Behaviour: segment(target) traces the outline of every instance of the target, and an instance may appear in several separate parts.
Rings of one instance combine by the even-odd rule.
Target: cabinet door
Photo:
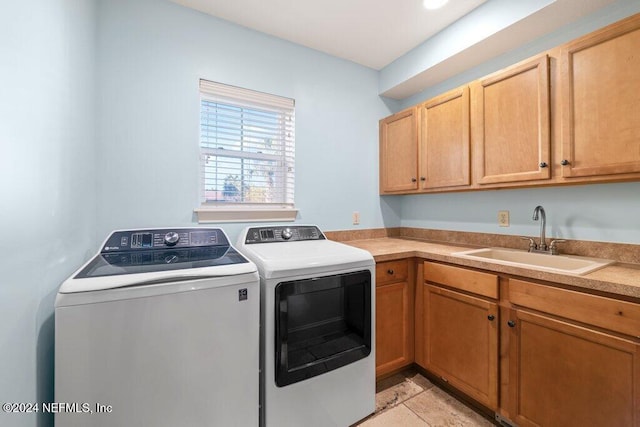
[[[408,192],[418,189],[417,175],[418,171],[418,143],[417,110],[415,107],[395,114],[380,121],[380,193],[397,192]]]
[[[376,287],[376,376],[380,376],[413,363],[413,321],[413,304],[411,288],[407,281]]]
[[[561,54],[562,122],[562,172],[564,177],[576,177],[640,172],[640,73],[640,16],[636,16],[564,46]]]
[[[478,184],[491,184],[546,179],[550,178],[549,62],[546,54],[538,58],[502,71],[472,85],[472,129],[476,157],[474,163]]]
[[[423,189],[440,188],[470,185],[470,171],[469,90],[466,86],[426,102],[419,107],[421,124],[420,129],[421,150],[420,159],[420,181]]]
[[[510,397],[512,418],[519,426],[640,426],[638,410],[639,359],[638,354],[638,344],[617,337],[517,309],[511,313],[511,324],[509,360],[510,366]]]
[[[497,304],[449,290],[426,284],[423,290],[424,300],[423,314],[424,324],[424,352],[426,363],[426,368],[466,394],[494,410],[497,408],[498,371],[498,311]]]

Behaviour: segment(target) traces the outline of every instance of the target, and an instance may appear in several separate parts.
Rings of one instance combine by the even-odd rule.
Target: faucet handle
[[[528,240],[529,242],[529,246],[528,251],[531,252],[537,249],[537,246],[534,240],[534,239],[528,237],[520,236],[521,239]]]
[[[553,239],[550,243],[549,247],[549,251],[550,251],[552,255],[554,255],[558,254],[558,251],[556,245],[558,243],[562,243],[567,241],[564,239]]]

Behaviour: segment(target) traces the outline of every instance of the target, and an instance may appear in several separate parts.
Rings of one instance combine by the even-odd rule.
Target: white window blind
[[[294,135],[295,127],[294,100],[286,98],[200,79],[201,111],[200,144],[200,172],[203,206],[229,206],[294,208],[294,156],[295,148]]]

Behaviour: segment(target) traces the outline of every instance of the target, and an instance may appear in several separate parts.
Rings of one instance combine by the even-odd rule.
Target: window
[[[200,80],[200,158],[201,208],[196,210],[200,222],[267,220],[294,220],[297,212],[294,207],[294,100],[205,80]]]

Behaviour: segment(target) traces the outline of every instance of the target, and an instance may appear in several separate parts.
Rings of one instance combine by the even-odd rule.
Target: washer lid
[[[132,272],[120,274],[88,277],[80,277],[76,274],[64,282],[59,289],[59,293],[68,293],[87,292],[128,287],[133,287],[173,283],[190,280],[244,275],[258,272],[255,264],[246,260],[242,263],[206,266],[202,267],[187,267],[178,270],[174,269],[163,271],[146,271]],[[88,267],[100,254],[83,267],[80,271]]]
[[[247,259],[240,254],[232,247],[228,246],[213,246],[185,249],[176,249],[145,251],[135,251],[107,253],[102,252],[96,256],[73,277],[77,279],[145,273],[199,268],[248,263]]]
[[[105,241],[100,252],[77,271],[60,288],[59,293],[83,292],[149,284],[154,283],[213,277],[227,276],[257,272],[256,266],[231,246],[223,230],[216,228],[175,228],[171,229],[149,229],[114,231]]]

